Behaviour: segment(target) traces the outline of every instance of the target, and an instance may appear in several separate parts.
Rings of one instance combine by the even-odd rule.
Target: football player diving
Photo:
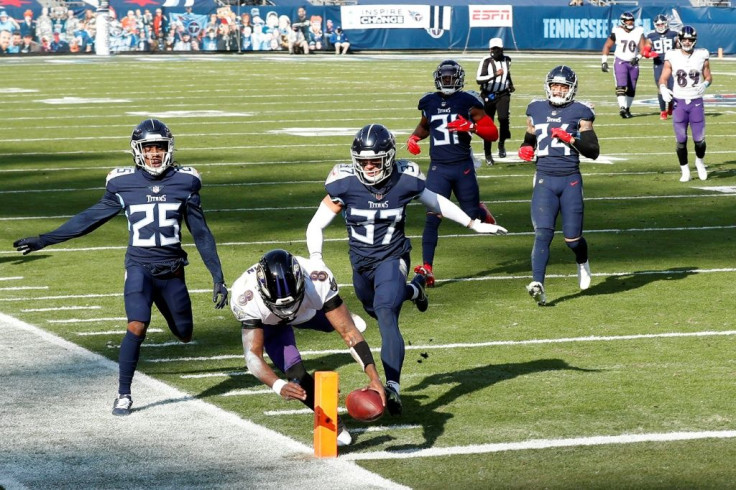
[[[562,218],[562,229],[565,243],[575,254],[580,290],[590,288],[591,276],[588,258],[588,246],[583,234],[583,182],[579,166],[581,155],[595,160],[599,155],[600,147],[593,126],[595,115],[591,107],[574,99],[578,84],[578,78],[574,71],[566,66],[557,66],[547,74],[545,84],[546,100],[534,100],[527,107],[527,130],[518,154],[523,161],[534,161],[536,152],[536,168],[531,206],[531,218],[535,233],[535,240],[531,256],[532,270],[532,281],[526,289],[540,307],[546,304],[544,281],[558,214]]]
[[[143,342],[151,320],[151,305],[155,304],[166,321],[171,332],[183,343],[190,342],[193,332],[193,314],[183,268],[189,263],[181,244],[181,222],[185,221],[200,254],[213,279],[213,301],[217,310],[227,305],[228,295],[214,237],[206,223],[199,192],[203,184],[196,169],[176,166],[174,159],[174,136],[164,123],[153,118],[140,123],[133,131],[130,141],[135,166],[114,169],[107,176],[105,193],[97,203],[71,218],[54,231],[17,240],[12,245],[25,254],[90,233],[124,210],[128,222],[129,238],[125,259],[124,301],[128,325],[120,346],[118,394],[113,405],[113,415],[129,415],[132,407],[131,386]]]
[[[495,225],[495,219],[484,203],[480,202],[480,193],[475,168],[481,164],[475,159],[471,146],[471,134],[476,134],[485,141],[497,141],[499,136],[496,126],[484,110],[484,102],[476,91],[463,91],[465,75],[464,69],[455,60],[445,60],[440,63],[434,73],[434,80],[437,91],[425,94],[419,101],[418,108],[421,112],[420,121],[406,144],[409,152],[417,156],[421,151],[418,141],[430,137],[430,164],[426,180],[426,188],[448,199],[454,193],[461,209],[470,217]],[[425,276],[428,287],[433,287],[435,280],[433,267],[442,215],[428,210],[422,237],[422,264],[415,267],[414,272]]]
[[[254,265],[249,268],[233,283],[231,309],[242,326],[242,342],[248,371],[285,400],[298,400],[314,411],[315,389],[314,378],[306,371],[296,344],[293,327],[329,332],[338,332],[349,348],[352,355],[371,381],[366,388],[378,392],[385,407],[386,401],[382,383],[369,346],[361,334],[367,325],[360,317],[350,313],[340,297],[337,282],[331,272],[321,260],[316,261],[294,256],[285,250],[277,249],[268,252]],[[349,445],[353,439],[339,416],[337,430],[338,446]],[[274,365],[287,377],[288,381],[281,379],[263,359],[264,348]]]
[[[426,187],[424,177],[416,163],[405,160],[395,160],[396,146],[393,134],[382,124],[369,124],[357,132],[351,148],[352,164],[337,164],[328,175],[325,185],[327,193],[309,224],[306,232],[307,244],[311,259],[322,262],[323,231],[341,212],[346,223],[349,240],[349,256],[353,272],[353,283],[356,295],[369,315],[376,318],[382,339],[381,359],[386,379],[386,407],[391,415],[400,415],[403,409],[400,397],[400,378],[405,352],[405,344],[399,328],[399,315],[404,301],[411,299],[422,313],[428,307],[424,275],[418,274],[407,284],[411,245],[405,231],[407,205],[416,198],[431,210],[479,233],[505,234],[507,229],[472,218],[451,201]]]

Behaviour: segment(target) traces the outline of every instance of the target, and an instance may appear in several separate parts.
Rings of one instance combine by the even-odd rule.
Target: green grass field
[[[650,63],[643,61],[637,100],[653,102],[632,107],[633,120],[619,118],[611,75],[600,72],[598,56],[508,54],[513,58],[512,136],[507,160],[478,170],[482,196],[509,235],[501,237],[478,236],[451,222],[443,223],[435,265],[438,285],[429,291],[431,308],[423,315],[407,302],[400,321],[407,348],[402,381],[403,416],[368,425],[346,419],[356,442],[340,454],[385,477],[415,488],[734,488],[736,480],[736,351],[733,283],[736,276],[734,106],[707,106],[708,181],[697,181],[692,141],[689,145],[694,181],[680,183],[671,121],[660,121]],[[49,231],[99,199],[109,169],[133,164],[127,151],[131,129],[147,115],[163,119],[176,135],[177,162],[197,168],[204,178],[203,201],[229,285],[267,250],[278,247],[306,255],[305,228],[324,193],[323,182],[334,163],[349,161],[353,133],[367,123],[380,122],[394,131],[402,145],[420,118],[415,105],[422,94],[433,89],[432,71],[449,53],[376,56],[286,56],[66,58],[2,60],[3,119],[0,123],[0,310],[115,360],[126,323],[122,297],[126,220],[119,216],[90,235],[22,257],[11,248],[14,239]],[[548,307],[538,307],[527,294],[533,233],[529,213],[533,167],[515,157],[525,126],[525,108],[532,98],[543,97],[544,75],[563,62],[577,71],[580,81],[577,99],[594,103],[602,157],[582,164],[586,199],[586,232],[594,284],[585,292],[578,290],[574,256],[556,234],[546,283]],[[309,444],[313,435],[310,413],[283,414],[303,407],[262,392],[263,385],[245,373],[239,326],[229,311],[212,309],[210,277],[185,230],[185,246],[190,255],[188,279],[195,310],[194,343],[179,345],[156,313],[137,369],[206,401]],[[310,370],[338,370],[343,395],[366,382],[338,335],[299,331],[297,340]],[[366,317],[351,289],[345,228],[339,219],[326,231],[325,260],[336,274],[349,307]],[[736,63],[713,58],[711,95],[736,93]],[[413,263],[421,261],[422,207],[413,205],[407,227],[414,244]],[[481,53],[454,54],[466,69],[466,89],[475,89],[474,76]],[[377,328],[370,318],[366,337],[373,348],[381,345]],[[426,173],[428,145],[422,142],[423,153],[414,158]],[[402,146],[399,158],[412,156]],[[482,156],[480,140],[473,147]]]

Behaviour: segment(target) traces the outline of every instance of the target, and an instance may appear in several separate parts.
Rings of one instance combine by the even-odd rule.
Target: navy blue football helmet
[[[620,25],[623,28],[628,31],[633,30],[635,26],[635,18],[632,12],[627,11],[622,13],[619,19]]]
[[[170,166],[174,164],[174,136],[166,125],[162,122],[156,119],[147,119],[139,124],[132,132],[130,144],[133,152],[134,163],[150,174],[156,176],[160,175]],[[149,145],[158,145],[164,148],[165,153],[160,166],[154,167],[147,164],[143,148]]]
[[[693,50],[697,41],[697,33],[696,29],[691,26],[685,26],[682,27],[678,34],[678,38],[683,51],[690,52]],[[693,42],[686,47],[683,43],[684,40],[688,40]]]
[[[655,17],[654,22],[655,29],[657,33],[663,34],[668,30],[669,26],[669,22],[666,16],[662,14],[660,14]]]
[[[450,95],[458,91],[463,89],[465,73],[460,64],[453,60],[445,60],[439,64],[434,73],[435,87],[445,95]]]
[[[378,124],[370,124],[363,127],[356,135],[351,148],[352,161],[356,175],[361,182],[367,185],[375,185],[381,183],[389,177],[393,170],[396,152],[396,145],[394,136],[385,126]],[[375,170],[367,172],[364,167],[366,161],[381,159]]]
[[[304,298],[305,290],[305,282],[301,267],[295,257],[290,253],[281,249],[276,249],[268,252],[260,259],[256,267],[258,290],[263,301],[270,311],[280,318],[289,321],[295,319]]]
[[[545,83],[545,91],[547,98],[552,105],[559,106],[564,105],[573,101],[577,90],[578,78],[574,71],[570,68],[564,65],[560,65],[552,69],[547,75]],[[568,91],[563,95],[555,94],[551,87],[554,84],[563,84],[569,87]]]

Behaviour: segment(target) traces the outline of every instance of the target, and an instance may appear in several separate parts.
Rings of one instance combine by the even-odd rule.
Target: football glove
[[[602,72],[609,72],[609,66],[607,62],[602,62],[601,66]]]
[[[214,283],[213,292],[213,301],[215,304],[215,309],[221,309],[225,307],[228,303],[228,292],[227,288],[224,283],[218,283]]]
[[[702,97],[705,94],[706,90],[710,84],[710,82],[706,81],[701,84],[697,86],[697,90],[698,96]]]
[[[571,143],[573,136],[560,128],[553,128],[551,131],[551,136],[565,143]]]
[[[420,140],[419,136],[413,135],[411,136],[410,136],[406,143],[408,151],[414,155],[417,155],[421,153],[421,149],[418,143]]]
[[[637,66],[639,63],[640,57],[638,56],[636,56],[629,62],[631,66]]]
[[[659,90],[663,100],[666,104],[672,101],[673,97],[673,92],[665,85],[660,83]]]
[[[469,132],[475,128],[475,124],[462,117],[461,115],[458,115],[457,119],[447,124],[448,131],[453,132]]]
[[[468,227],[478,233],[489,234],[503,235],[507,234],[507,230],[501,226],[493,224],[481,222],[479,219],[474,219]]]
[[[535,152],[534,147],[526,145],[528,146],[522,146],[519,148],[518,155],[522,160],[529,162],[533,161]]]
[[[44,246],[40,238],[41,237],[29,237],[17,240],[13,244],[17,251],[22,252],[24,256],[31,252],[41,250]]]

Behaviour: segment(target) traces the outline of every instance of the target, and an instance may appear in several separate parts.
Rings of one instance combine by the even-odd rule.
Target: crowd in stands
[[[109,12],[109,49],[111,53],[132,52],[201,51],[234,52],[249,51],[287,51],[292,54],[304,54],[334,50],[336,54],[345,54],[350,45],[345,33],[329,19],[324,25],[320,15],[308,16],[304,7],[300,7],[294,20],[270,10],[263,18],[260,7],[254,7],[238,16],[230,6],[222,6],[209,16],[194,14],[188,6],[185,12],[164,12],[161,7],[152,12],[148,9],[130,9],[121,17],[112,7]],[[45,53],[94,53],[97,16],[92,8],[77,12],[65,7],[44,7],[40,16],[35,19],[31,10],[26,11],[22,20],[13,19],[4,11],[0,11],[0,54]]]

